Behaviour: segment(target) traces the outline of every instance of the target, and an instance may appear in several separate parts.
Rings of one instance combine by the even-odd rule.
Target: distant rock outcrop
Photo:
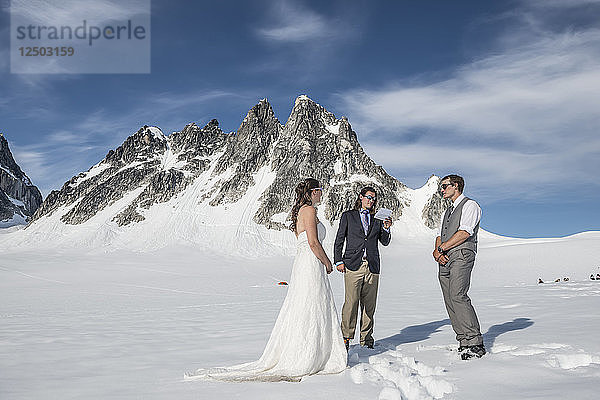
[[[32,216],[42,203],[42,196],[38,189],[16,163],[9,148],[6,138],[0,133],[0,226],[8,226],[26,222]]]
[[[434,175],[432,175],[427,183],[428,186],[431,186],[431,191],[433,194],[425,205],[422,212],[422,218],[425,225],[429,228],[436,228],[440,226],[441,216],[444,211],[450,206],[451,202],[449,199],[444,199],[438,189],[440,182],[440,178]]]

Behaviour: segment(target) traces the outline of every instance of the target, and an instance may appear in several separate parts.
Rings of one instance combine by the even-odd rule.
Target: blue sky
[[[0,131],[4,133],[19,164],[45,195],[79,172],[87,170],[143,124],[159,126],[167,134],[193,121],[201,125],[216,117],[225,131],[235,131],[246,113],[260,98],[268,98],[281,122],[285,123],[297,95],[306,94],[339,117],[347,116],[368,155],[401,181],[413,188],[422,186],[431,174],[459,173],[467,179],[466,193],[478,200],[484,209],[483,228],[498,234],[523,237],[562,236],[588,230],[600,230],[599,184],[600,154],[600,0],[474,1],[223,1],[151,1],[151,74],[11,74],[8,55],[10,14],[0,8]],[[95,0],[95,7],[109,6],[108,0]]]

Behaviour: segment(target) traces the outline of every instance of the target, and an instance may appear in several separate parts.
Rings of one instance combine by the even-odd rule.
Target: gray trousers
[[[342,317],[341,326],[343,338],[354,338],[358,314],[359,304],[361,312],[360,345],[374,345],[373,334],[374,317],[378,288],[379,274],[372,273],[369,269],[367,261],[364,260],[357,271],[352,271],[347,269],[344,275],[345,291],[345,300],[342,310]]]
[[[450,256],[450,259],[446,265],[439,264],[439,279],[445,304],[457,341],[463,346],[481,345],[483,342],[478,319],[467,293],[470,287],[471,274],[475,260],[475,252],[467,249],[462,249],[454,251]]]

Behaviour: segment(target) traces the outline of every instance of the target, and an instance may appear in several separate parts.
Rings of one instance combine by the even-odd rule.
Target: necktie
[[[446,217],[446,220],[448,224],[450,220],[450,218],[454,208],[453,205],[452,203],[448,209],[447,219]]]
[[[361,210],[361,219],[365,235],[367,234],[369,226],[369,211],[367,210]]]

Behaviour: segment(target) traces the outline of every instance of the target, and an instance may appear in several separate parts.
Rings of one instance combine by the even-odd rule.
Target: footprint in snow
[[[518,346],[508,345],[499,343],[494,345],[490,352],[493,354],[516,356],[540,356],[546,365],[555,368],[560,368],[566,370],[572,370],[581,367],[600,366],[600,355],[596,354],[591,354],[581,349],[575,349],[568,345],[557,343],[547,343]]]
[[[442,378],[446,371],[442,366],[433,367],[426,365],[412,357],[404,356],[400,351],[391,349],[382,353],[369,356],[368,351],[363,349],[355,350],[351,349],[350,364],[356,363],[350,370],[350,377],[356,384],[369,383],[383,386],[379,396],[379,400],[422,399],[441,399],[445,395],[454,391],[454,386]]]

